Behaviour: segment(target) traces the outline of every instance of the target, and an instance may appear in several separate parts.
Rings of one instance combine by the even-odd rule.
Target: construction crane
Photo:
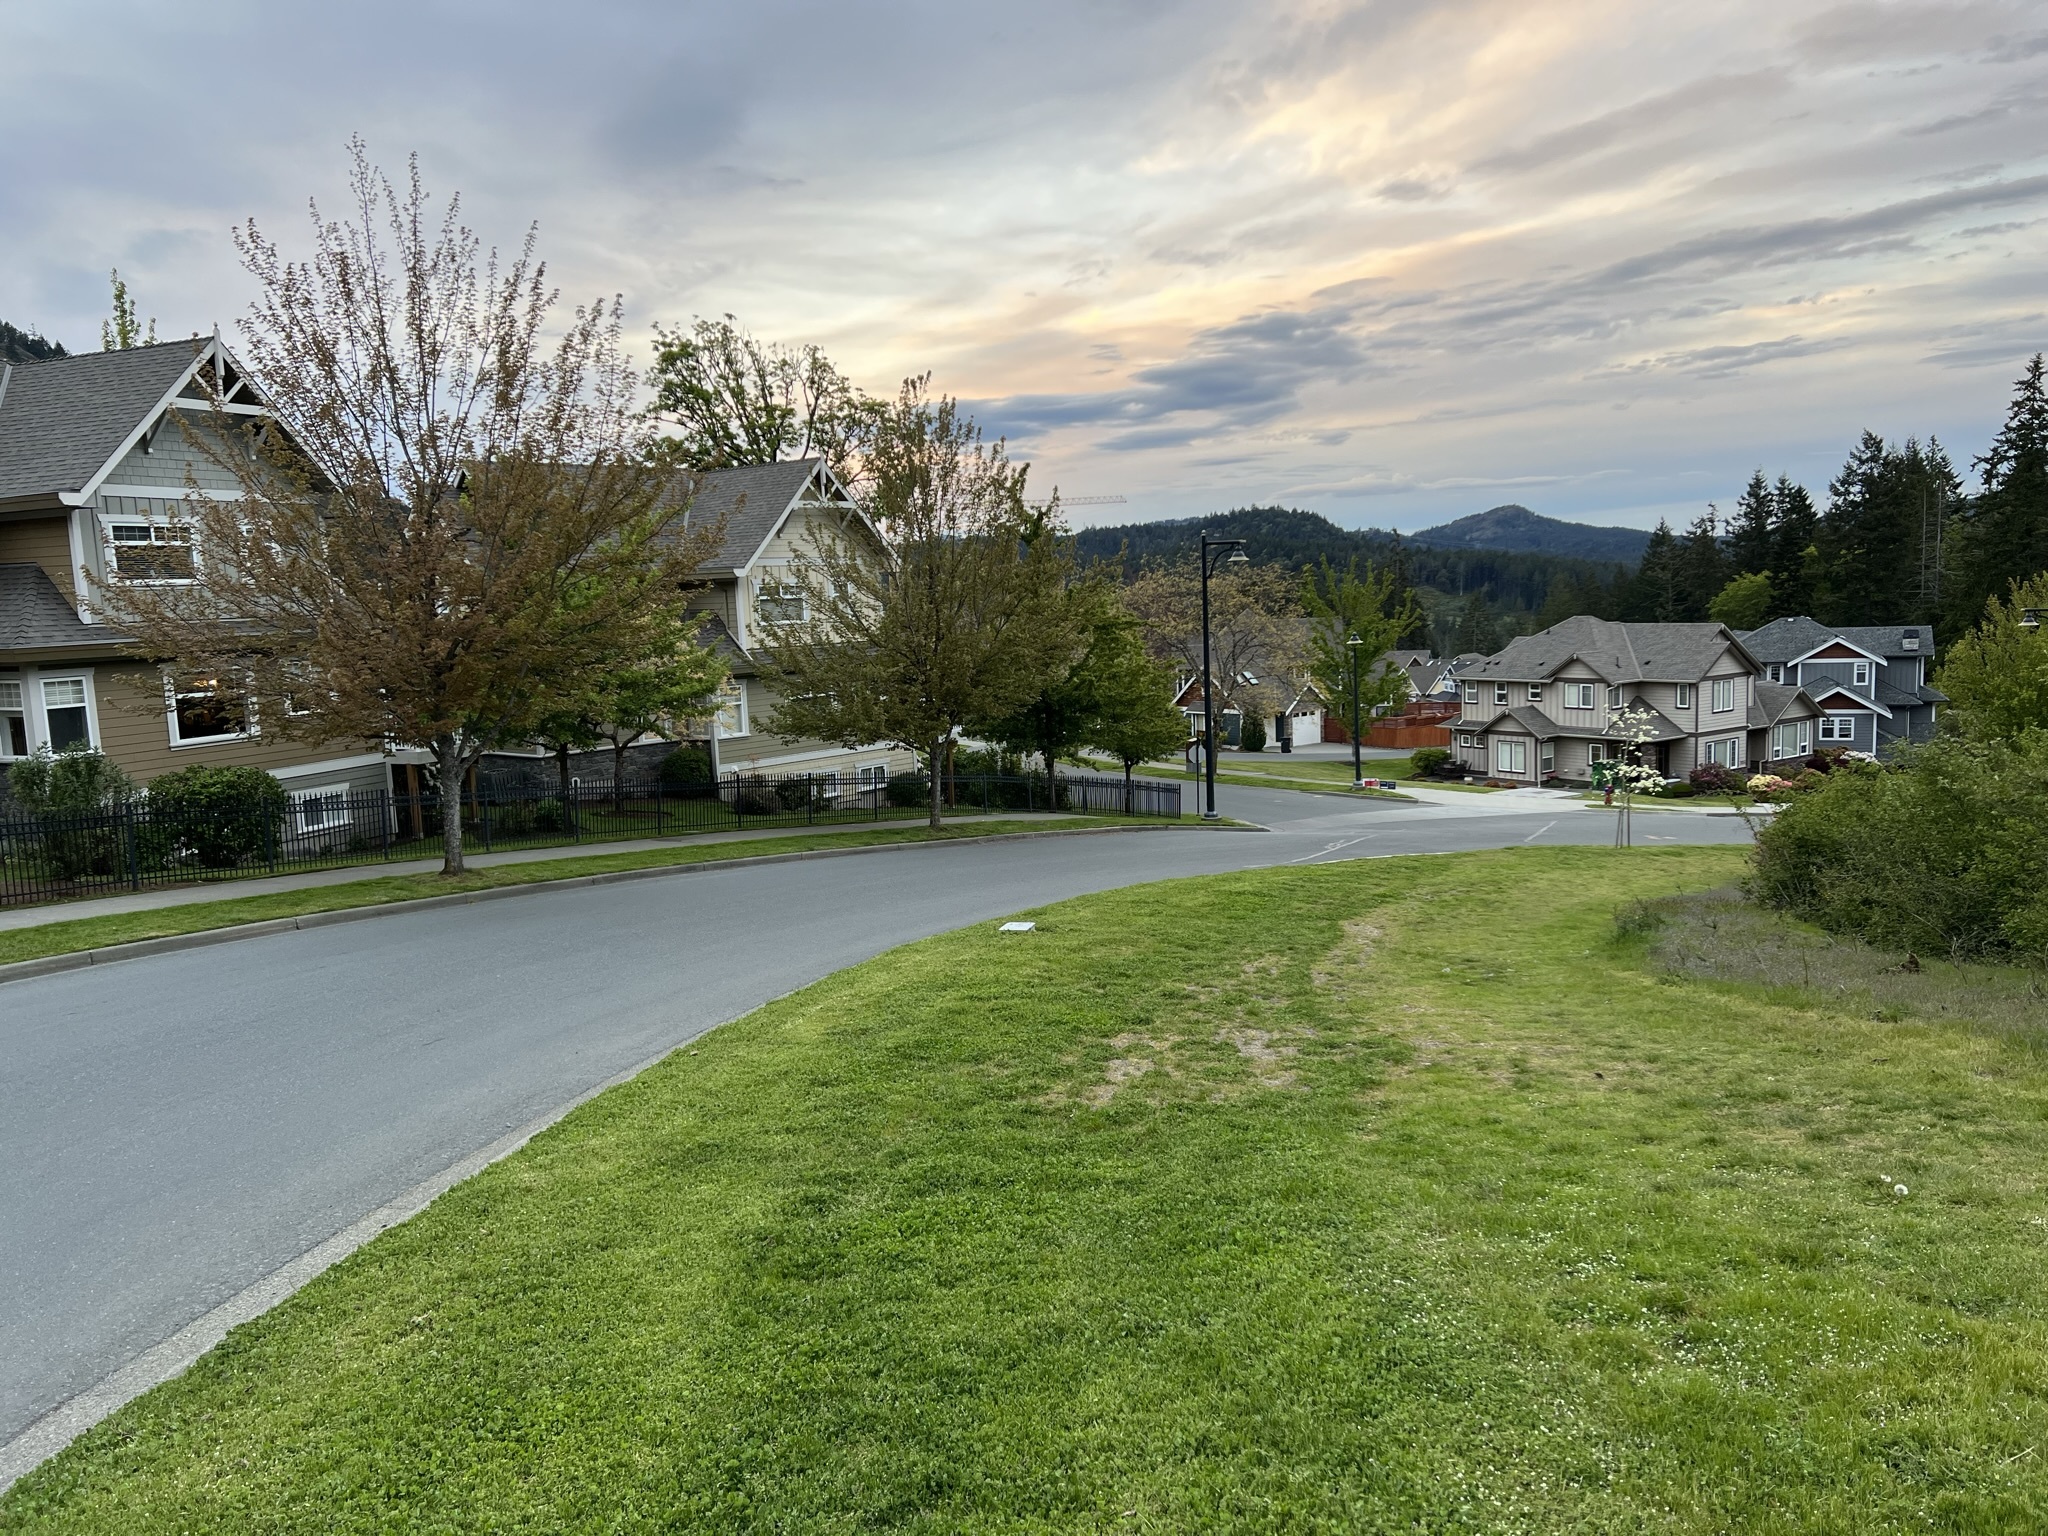
[[[1092,496],[1060,497],[1062,507],[1098,505],[1125,504],[1126,498],[1122,495],[1096,495]]]

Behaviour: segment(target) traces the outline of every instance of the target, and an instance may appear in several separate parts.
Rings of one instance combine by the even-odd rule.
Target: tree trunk
[[[948,737],[943,735],[934,742],[929,761],[929,813],[928,824],[931,830],[940,829],[944,770]]]
[[[447,876],[461,875],[465,870],[462,827],[463,774],[468,764],[459,737],[445,736],[436,740],[436,764],[441,806],[444,861],[442,875]]]
[[[1133,772],[1134,764],[1126,760],[1124,764],[1124,813],[1128,815],[1132,814],[1134,799]]]
[[[630,742],[623,742],[614,736],[614,798],[615,810],[620,816],[624,815],[626,807],[626,794],[623,776],[624,772],[626,752]]]
[[[559,797],[561,801],[565,823],[569,813],[569,803],[571,795],[570,750],[565,742],[555,748],[558,768]]]
[[[1048,807],[1054,810],[1058,810],[1058,792],[1055,771],[1055,755],[1052,747],[1047,746],[1041,749],[1048,782]]]

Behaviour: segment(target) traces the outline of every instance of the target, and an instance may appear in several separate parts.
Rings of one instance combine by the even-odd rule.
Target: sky
[[[339,214],[350,134],[394,172],[416,151],[431,190],[462,193],[466,217],[489,241],[515,247],[530,222],[566,298],[621,294],[643,355],[653,324],[730,313],[763,339],[817,343],[870,391],[925,369],[1033,465],[1032,488],[1125,501],[1075,506],[1073,521],[1113,522],[1275,504],[1318,510],[1344,525],[1415,529],[1511,500],[1559,518],[1647,526],[1730,505],[1754,467],[1823,489],[1861,431],[1939,437],[1960,460],[1983,451],[2027,356],[2048,344],[2048,11],[2037,4],[1412,0],[1350,4],[1103,0],[528,4],[522,0],[166,5],[0,0],[11,126],[0,138],[0,318],[95,347],[115,266],[165,337],[238,324],[251,296],[228,233],[244,220],[302,251],[309,198]]]

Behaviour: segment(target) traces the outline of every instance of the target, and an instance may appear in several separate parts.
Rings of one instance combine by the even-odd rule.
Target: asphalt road
[[[1499,796],[1429,807],[1222,786],[1218,808],[1270,832],[1172,832],[929,847],[553,892],[167,954],[0,985],[0,1445],[218,1305],[436,1173],[622,1072],[768,1000],[901,943],[1074,895],[1170,877],[1399,853],[1612,840],[1610,817],[1569,806],[1503,803]],[[1668,813],[1637,818],[1639,842],[1733,842],[1747,839],[1742,821]]]

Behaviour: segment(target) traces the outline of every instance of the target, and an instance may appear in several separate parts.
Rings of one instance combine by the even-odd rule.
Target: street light
[[[1209,584],[1212,571],[1222,563],[1248,563],[1243,539],[1212,539],[1204,529],[1200,537],[1201,592],[1203,656],[1203,690],[1205,725],[1205,764],[1206,800],[1201,819],[1208,821],[1219,820],[1215,803],[1215,765],[1217,746],[1217,707],[1212,673]],[[1217,558],[1210,557],[1213,548]]]
[[[1359,650],[1363,643],[1354,632],[1346,642],[1350,674],[1351,714],[1351,740],[1353,748],[1354,790],[1363,788],[1360,735]]]

